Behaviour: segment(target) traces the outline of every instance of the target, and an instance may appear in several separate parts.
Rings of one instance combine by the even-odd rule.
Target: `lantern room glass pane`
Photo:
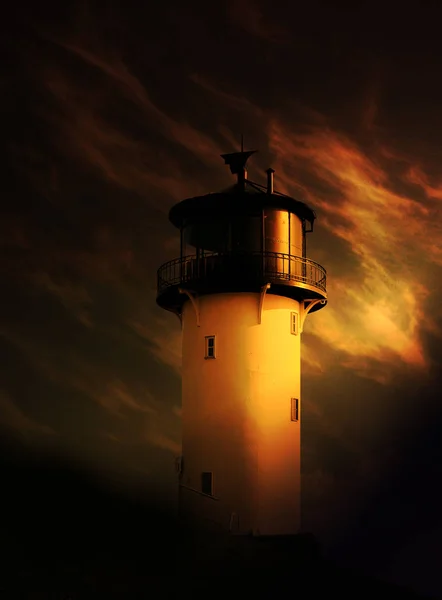
[[[228,251],[230,235],[229,221],[221,219],[213,220],[196,220],[185,225],[183,233],[183,251],[184,255],[189,254],[195,254],[197,247],[205,253],[216,253]]]
[[[274,252],[278,253],[289,254],[289,214],[287,211],[283,211],[271,209],[265,209],[265,248],[266,252]]]
[[[262,248],[262,216],[244,216],[233,219],[231,223],[231,251],[246,252],[260,252]]]
[[[290,214],[290,254],[294,256],[303,257],[303,232],[302,221],[294,214]]]

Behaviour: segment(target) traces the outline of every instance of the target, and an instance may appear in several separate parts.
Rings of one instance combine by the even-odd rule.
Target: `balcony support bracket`
[[[259,297],[258,318],[258,324],[261,324],[262,318],[262,312],[264,301],[265,295],[267,291],[271,286],[270,282],[265,284],[265,285],[261,287],[260,298]]]
[[[190,290],[187,290],[183,288],[179,288],[178,291],[180,294],[184,294],[188,296],[194,308],[196,317],[196,323],[197,327],[200,327],[200,311],[198,295]]]
[[[326,304],[326,300],[320,299],[316,299],[312,300],[306,300],[303,302],[303,306],[299,307],[301,308],[300,323],[300,333],[302,333],[306,317],[313,307],[317,305],[318,304]]]

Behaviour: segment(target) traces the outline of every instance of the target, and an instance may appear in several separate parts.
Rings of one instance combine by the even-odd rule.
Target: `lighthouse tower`
[[[222,155],[238,181],[226,191],[186,199],[172,207],[168,219],[180,230],[181,250],[179,257],[161,266],[158,272],[157,305],[179,315],[182,328],[182,457],[176,460],[179,477],[179,511],[182,517],[238,534],[269,535],[292,535],[300,531],[301,335],[307,314],[326,305],[326,273],[323,267],[306,257],[306,235],[313,230],[315,213],[308,205],[274,190],[273,169],[267,169],[267,186],[254,183],[247,178],[246,164],[253,151]]]

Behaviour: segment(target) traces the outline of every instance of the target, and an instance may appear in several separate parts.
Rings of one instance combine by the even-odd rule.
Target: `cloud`
[[[119,443],[121,442],[121,438],[110,432],[102,432],[101,435],[106,439],[111,441],[115,443]]]
[[[324,365],[321,361],[320,353],[316,350],[314,348],[312,344],[303,344],[301,357],[302,363],[302,373],[307,374],[313,376],[322,374],[324,371]],[[305,335],[304,338],[305,341]]]
[[[369,130],[373,130],[376,126],[376,122],[379,110],[379,103],[376,91],[372,90],[370,94],[366,98],[365,105],[362,112],[362,124],[365,129]]]
[[[44,75],[47,85],[58,106],[62,108],[62,113],[55,112],[45,115],[45,119],[60,132],[60,149],[63,154],[75,155],[76,160],[96,169],[106,182],[119,186],[122,189],[146,198],[146,189],[153,187],[174,199],[180,199],[190,193],[188,178],[180,170],[171,153],[164,155],[163,160],[159,160],[158,152],[152,146],[120,129],[110,120],[105,118],[102,112],[93,108],[93,101],[81,103],[81,87],[65,78],[61,73],[54,69]],[[158,205],[165,213],[168,207]]]
[[[137,413],[147,415],[153,415],[157,412],[155,399],[152,393],[146,389],[144,382],[133,382],[129,384],[112,371],[112,366],[100,364],[98,360],[94,363],[89,361],[80,352],[67,345],[63,347],[53,348],[43,341],[30,339],[17,333],[4,330],[1,334],[23,352],[34,366],[51,381],[58,383],[80,392],[97,404],[110,414],[120,419],[125,418],[132,413]]]
[[[180,455],[182,450],[181,444],[178,443],[173,439],[165,435],[158,431],[151,430],[146,437],[147,441],[156,447],[166,450],[176,455]]]
[[[439,182],[435,185],[431,184],[429,176],[417,165],[410,165],[403,178],[410,183],[414,184],[422,189],[425,193],[428,199],[442,200],[442,182]]]
[[[233,24],[242,29],[249,34],[266,41],[278,44],[287,44],[290,39],[288,31],[279,23],[272,18],[272,14],[264,14],[257,1],[251,0],[230,0],[228,4],[228,9],[230,18]]]
[[[181,447],[174,436],[178,436],[179,422],[171,419],[171,407],[163,402],[159,403],[156,397],[148,390],[144,379],[124,379],[112,371],[112,366],[103,365],[96,361],[89,362],[81,353],[65,348],[55,350],[41,342],[27,339],[16,333],[6,331],[2,334],[26,355],[33,366],[50,381],[79,392],[102,409],[106,415],[116,419],[110,423],[110,427],[117,427],[116,432],[105,429],[109,425],[99,425],[96,431],[91,431],[93,439],[100,444],[104,439],[119,444],[128,449],[135,443],[139,448],[147,444],[179,455]],[[0,396],[0,424],[12,428],[23,435],[39,433],[55,434],[51,429],[35,422],[26,415],[4,394]],[[172,412],[179,416],[178,407],[174,406]],[[103,421],[101,416],[101,423],[109,423],[108,419]],[[60,439],[61,444],[69,442],[66,440]],[[71,431],[67,437],[73,436]]]
[[[269,143],[278,158],[277,181],[284,191],[294,194],[294,172],[298,175],[307,200],[320,211],[319,224],[346,244],[348,256],[323,255],[328,274],[329,303],[325,310],[307,320],[308,331],[318,336],[330,346],[353,357],[345,365],[362,372],[369,359],[377,359],[382,372],[371,376],[385,381],[387,375],[382,367],[385,362],[394,363],[398,360],[410,367],[425,368],[430,364],[422,343],[422,325],[432,326],[427,317],[425,307],[430,295],[431,278],[427,274],[442,265],[436,240],[442,240],[442,225],[435,218],[435,206],[419,201],[411,192],[407,195],[396,193],[390,182],[388,167],[395,169],[395,164],[381,168],[380,163],[368,157],[360,147],[342,134],[329,128],[307,128],[303,134],[292,130],[286,124],[274,119],[269,124]],[[347,273],[345,265],[350,262],[350,256],[357,261],[357,270]],[[436,195],[423,178],[415,175],[414,180]],[[322,193],[326,186],[328,193]]]
[[[256,118],[260,118],[264,115],[263,111],[244,96],[239,97],[226,91],[219,85],[215,85],[212,83],[205,77],[200,74],[195,73],[190,76],[191,80],[203,90],[209,92],[211,96],[216,96],[218,100],[222,102],[222,105],[226,108],[248,113]]]
[[[39,423],[28,416],[18,407],[6,392],[0,390],[0,424],[16,433],[27,437],[30,435],[47,435],[51,436],[55,435],[55,431],[51,427]]]
[[[179,418],[181,419],[182,417],[182,407],[180,406],[174,405],[172,408],[172,412]]]
[[[117,416],[123,416],[127,410],[147,414],[155,414],[155,410],[149,403],[153,400],[153,396],[149,392],[145,391],[142,395],[135,396],[130,390],[127,384],[120,380],[114,379],[107,383],[102,387],[99,383],[96,387],[91,381],[77,384],[77,386],[80,390],[85,392],[97,402],[101,406],[111,413]]]
[[[158,108],[151,98],[146,88],[120,57],[116,55],[113,48],[104,48],[99,51],[90,49],[89,46],[97,46],[93,42],[85,40],[80,44],[75,41],[69,42],[51,39],[108,78],[128,101],[141,109],[140,118],[142,128],[148,123],[166,139],[183,148],[210,166],[219,164],[219,155],[223,151],[212,137],[183,121],[176,120]],[[77,117],[75,127],[82,135],[86,134],[88,128],[92,127],[91,138],[100,139],[103,147],[110,146],[130,153],[130,157],[136,166],[143,154],[148,153],[148,148],[138,142],[123,135],[117,130],[111,127],[109,122],[104,123],[97,110],[86,110],[86,106],[74,102],[81,88],[75,94],[75,85],[61,77],[61,73],[55,70],[46,74],[46,84],[62,105],[76,111]],[[85,149],[89,154],[89,159],[102,168],[110,178],[120,182],[117,171],[118,165],[115,161],[110,162],[98,147],[85,145]],[[157,180],[163,187],[172,174],[170,171],[165,177]],[[150,173],[146,171],[145,177],[153,182],[153,177],[158,177],[158,173]],[[187,186],[186,177],[174,179],[176,183]],[[150,146],[151,156],[155,158],[156,150]],[[157,171],[160,166],[157,161],[155,165]],[[135,158],[138,153],[138,162]]]
[[[92,305],[92,299],[87,290],[83,285],[75,284],[68,280],[65,280],[57,282],[47,273],[39,271],[31,276],[31,280],[40,288],[56,297],[70,314],[86,327],[92,327],[93,325],[88,308]]]
[[[177,374],[181,375],[182,359],[181,329],[175,316],[173,323],[168,319],[158,317],[151,315],[147,322],[143,323],[138,320],[129,320],[128,324],[134,332],[152,344],[150,351],[159,361],[173,368]]]

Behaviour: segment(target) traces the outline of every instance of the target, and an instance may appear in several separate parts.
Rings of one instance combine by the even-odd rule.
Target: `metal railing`
[[[314,287],[326,293],[326,271],[321,265],[309,259],[297,256],[273,252],[236,252],[234,253],[207,253],[197,259],[196,255],[191,255],[169,261],[159,268],[157,276],[157,290],[160,295],[167,287],[204,280],[208,282],[213,281],[243,280],[257,279],[271,282],[276,281],[281,283],[295,281]]]

